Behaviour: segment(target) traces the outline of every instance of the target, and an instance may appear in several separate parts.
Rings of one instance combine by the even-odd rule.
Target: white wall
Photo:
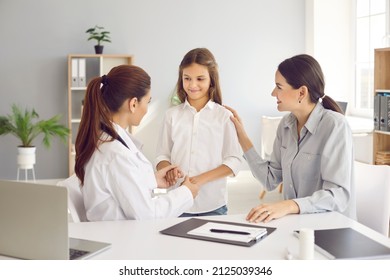
[[[152,77],[152,100],[149,113],[135,133],[144,144],[144,150],[150,160],[154,160],[154,152],[157,139],[156,134],[162,117],[169,104],[169,98],[177,79],[178,66],[184,54],[194,47],[207,47],[213,52],[219,64],[224,103],[238,109],[256,146],[260,147],[260,115],[278,115],[275,100],[270,95],[274,82],[274,73],[278,64],[284,59],[305,51],[305,0],[200,0],[196,1],[174,0],[155,1],[151,0],[82,0],[53,1],[47,0],[0,0],[0,92],[1,96],[0,115],[9,113],[10,104],[16,103],[33,107],[45,118],[61,112],[65,124],[67,108],[66,86],[67,78],[66,58],[69,53],[93,53],[93,42],[87,42],[86,29],[98,24],[111,31],[112,43],[105,45],[105,53],[128,53],[134,55],[135,63],[145,69]],[[38,142],[36,173],[38,178],[48,178],[65,177],[67,173],[67,148],[57,140],[51,150],[45,150]],[[0,138],[0,178],[16,178],[16,142],[11,135]]]

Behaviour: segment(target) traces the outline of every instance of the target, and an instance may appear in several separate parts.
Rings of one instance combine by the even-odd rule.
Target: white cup
[[[314,259],[314,230],[312,229],[304,228],[299,231],[299,259],[304,260],[310,260]]]

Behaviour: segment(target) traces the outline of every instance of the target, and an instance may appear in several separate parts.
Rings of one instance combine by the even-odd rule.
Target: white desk
[[[188,218],[182,218],[147,221],[125,221],[103,222],[70,223],[69,230],[71,237],[89,239],[112,243],[112,247],[106,251],[96,255],[93,259],[101,259],[168,260],[214,260],[243,259],[247,260],[264,259],[273,260],[284,259],[286,255],[287,246],[295,256],[298,252],[298,239],[293,235],[293,231],[306,227],[317,229],[351,227],[360,232],[385,245],[390,247],[390,239],[336,212],[331,212],[322,214],[290,215],[263,225],[278,228],[273,233],[250,248],[232,245],[164,235],[158,232]],[[225,220],[235,222],[246,223],[243,215],[234,215],[230,216],[200,217],[204,219]],[[315,259],[324,259],[325,257],[315,251]]]

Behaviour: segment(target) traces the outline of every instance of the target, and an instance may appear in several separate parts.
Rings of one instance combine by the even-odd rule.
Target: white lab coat
[[[114,125],[118,133],[126,143],[128,148],[118,141],[103,142],[94,153],[85,168],[85,172],[84,185],[82,189],[84,202],[88,221],[118,220],[131,219],[148,219],[174,217],[178,216],[190,208],[193,203],[193,198],[190,190],[184,186],[157,197],[152,198],[152,190],[157,187],[157,184],[152,165],[137,146],[137,142],[129,133],[119,126],[115,124]],[[109,136],[103,133],[103,137],[109,137]]]

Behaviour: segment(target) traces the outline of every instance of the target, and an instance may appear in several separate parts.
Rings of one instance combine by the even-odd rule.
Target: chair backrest
[[[348,102],[342,101],[336,101],[341,109],[344,115],[346,114]]]
[[[82,222],[87,221],[86,213],[83,199],[81,191],[80,181],[79,180],[75,174],[73,174],[73,175],[66,179],[57,183],[58,186],[63,186],[67,188],[69,197],[68,202],[68,206],[73,222]]]
[[[387,236],[388,236],[389,232],[390,206],[390,166],[384,165],[372,165],[355,161],[354,168],[355,166],[355,183],[357,203],[357,218],[359,222]]]
[[[273,149],[273,144],[276,136],[276,132],[279,124],[282,118],[283,117],[276,117],[262,116],[261,122],[262,126],[261,143],[261,157],[266,160],[270,160]]]

